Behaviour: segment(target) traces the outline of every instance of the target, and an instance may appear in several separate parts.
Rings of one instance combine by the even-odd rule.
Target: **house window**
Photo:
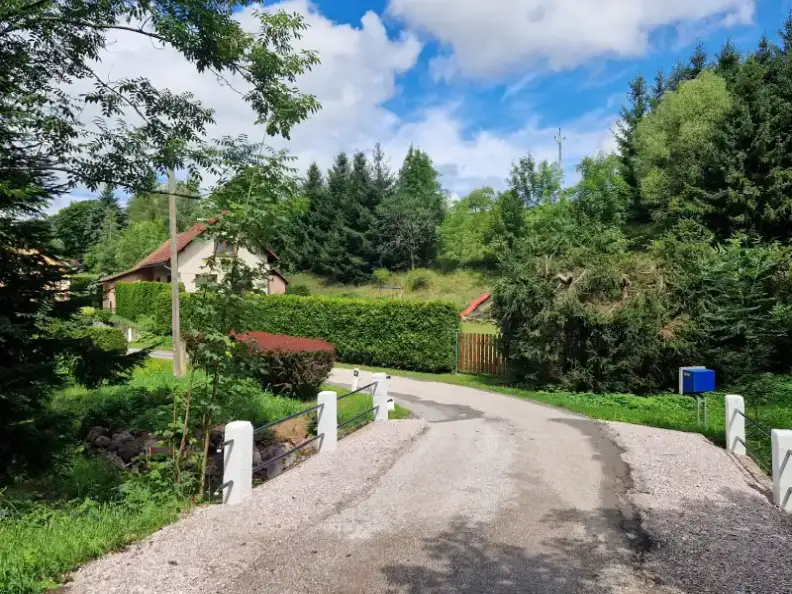
[[[233,246],[224,241],[222,242],[215,242],[215,255],[220,256],[231,256],[233,252]]]
[[[198,288],[206,285],[210,283],[216,283],[217,279],[217,275],[213,274],[197,274],[195,277],[195,284]]]

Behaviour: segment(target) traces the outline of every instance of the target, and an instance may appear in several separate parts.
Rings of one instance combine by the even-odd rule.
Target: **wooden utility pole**
[[[180,377],[185,375],[182,345],[180,335],[180,315],[178,258],[176,198],[175,194],[177,190],[175,171],[171,167],[168,172],[169,212],[170,256],[170,268],[172,304],[172,332],[173,354],[173,375]]]

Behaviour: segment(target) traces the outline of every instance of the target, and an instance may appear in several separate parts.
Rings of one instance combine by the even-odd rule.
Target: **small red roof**
[[[460,315],[461,319],[475,311],[479,306],[485,302],[490,298],[490,294],[482,294],[472,302]]]

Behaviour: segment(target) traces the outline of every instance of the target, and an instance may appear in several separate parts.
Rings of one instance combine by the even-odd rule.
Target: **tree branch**
[[[162,43],[171,44],[171,40],[154,32],[142,30],[138,28],[115,24],[105,23],[95,23],[88,21],[77,19],[73,19],[56,16],[42,16],[38,19],[42,21],[58,22],[86,27],[95,29],[106,30],[118,30],[130,32],[143,35],[164,42]]]
[[[134,191],[138,191],[141,189],[133,184],[103,177],[88,177],[76,170],[70,168],[58,166],[4,166],[0,165],[0,171],[48,171],[64,173],[71,175],[83,180],[108,184],[112,186],[121,187]],[[201,194],[189,194],[177,192],[173,196],[191,199],[202,199]],[[147,189],[146,192],[150,194],[167,195],[171,195],[170,191],[155,189]]]

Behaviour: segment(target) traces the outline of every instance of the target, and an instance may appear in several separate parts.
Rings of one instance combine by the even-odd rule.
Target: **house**
[[[210,276],[206,264],[207,259],[215,253],[231,253],[233,247],[200,238],[207,228],[206,224],[198,223],[177,236],[179,279],[184,285],[186,292],[193,292]],[[115,312],[115,284],[141,281],[166,283],[171,281],[170,260],[170,240],[166,240],[162,245],[129,270],[101,279],[104,294],[103,307]],[[239,248],[238,256],[250,267],[255,268],[263,263],[268,272],[267,283],[265,289],[268,294],[284,294],[288,282],[280,271],[274,267],[280,258],[269,248],[264,255],[255,254],[244,248]]]

